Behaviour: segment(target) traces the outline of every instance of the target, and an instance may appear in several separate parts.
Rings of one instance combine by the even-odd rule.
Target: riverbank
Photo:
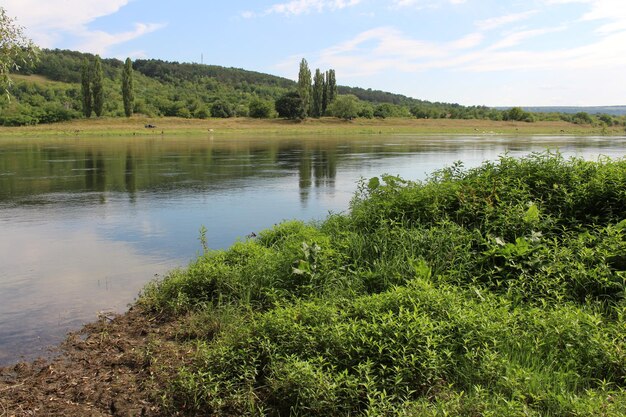
[[[318,416],[395,415],[399,416],[478,415],[536,416],[559,415],[616,417],[626,415],[626,306],[624,297],[626,265],[626,160],[589,162],[578,159],[568,160],[548,152],[519,159],[507,157],[471,170],[456,165],[438,172],[421,184],[386,176],[363,183],[347,214],[329,216],[323,223],[284,222],[219,252],[207,250],[185,270],[177,270],[147,286],[135,307],[123,317],[102,319],[67,339],[60,357],[49,363],[20,365],[0,370],[0,411],[8,415],[163,415],[303,415]]]
[[[165,392],[168,384],[168,376],[175,377],[178,368],[188,362],[191,356],[188,347],[183,350],[174,342],[184,323],[159,319],[156,315],[150,314],[135,307],[123,315],[102,317],[96,322],[86,325],[82,330],[70,334],[64,342],[55,349],[53,359],[22,363],[0,369],[0,417],[44,416],[82,417],[87,416],[162,416],[177,415],[176,411],[162,409],[160,396]]]
[[[212,119],[150,118],[136,116],[131,118],[118,118],[84,119],[63,123],[17,127],[0,127],[0,136],[7,137],[50,136],[144,136],[165,135],[169,136],[190,135],[222,135],[249,133],[272,135],[325,134],[339,135],[346,134],[446,134],[491,135],[503,134],[512,135],[624,135],[624,126],[604,126],[580,125],[562,121],[532,123],[507,121],[440,119],[358,119],[346,121],[335,118],[307,119],[302,122],[279,119],[256,119],[248,118]]]

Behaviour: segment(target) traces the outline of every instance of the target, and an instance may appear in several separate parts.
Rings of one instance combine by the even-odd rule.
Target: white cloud
[[[354,77],[371,76],[387,70],[395,70],[403,72],[413,72],[432,67],[438,67],[455,55],[472,49],[482,44],[484,37],[479,33],[472,33],[457,39],[446,42],[437,42],[414,39],[391,27],[379,27],[359,34],[353,38],[323,50],[317,54],[314,62],[315,66],[322,68],[333,68],[347,77]],[[297,63],[301,57],[297,56],[291,56],[277,66],[278,70],[283,71],[292,70],[297,67]],[[464,63],[464,58],[458,63]]]
[[[591,21],[594,20],[603,20],[610,21],[598,29],[598,32],[603,33],[609,33],[617,31],[626,30],[626,9],[623,0],[596,0],[590,2],[591,10],[583,16],[583,20]]]
[[[67,35],[80,39],[74,47],[85,51],[104,54],[110,46],[123,43],[163,27],[163,24],[143,23],[136,23],[134,30],[124,32],[116,34],[90,30],[87,25],[98,18],[114,14],[128,4],[130,0],[48,0],[44,2],[40,0],[4,0],[3,2],[8,14],[16,16],[19,24],[25,27],[28,34],[37,45],[44,47],[53,48]]]
[[[90,31],[83,34],[84,41],[76,46],[77,49],[103,55],[112,46],[124,43],[148,33],[153,32],[166,26],[162,24],[150,24],[136,23],[134,30],[115,34],[111,34],[103,31]]]
[[[488,50],[495,50],[508,48],[519,45],[524,41],[531,38],[565,30],[567,28],[564,26],[558,26],[560,27],[538,29],[519,31],[514,32],[507,35],[505,37],[489,47]]]
[[[262,13],[256,13],[252,11],[245,11],[240,14],[244,18],[250,18],[272,14],[281,14],[289,16],[293,16],[315,12],[321,13],[327,10],[334,11],[358,5],[363,0],[294,0],[284,3],[278,3],[271,6]]]
[[[457,5],[462,4],[466,2],[466,0],[392,0],[392,8],[398,8],[411,7],[419,9],[429,8],[433,8],[443,6],[447,4]]]
[[[608,10],[598,5],[599,0],[556,0],[561,1],[583,1],[591,4],[591,11],[583,12],[579,20],[555,27],[529,28],[502,34],[488,31],[532,16],[540,11],[532,11],[499,17],[477,23],[479,30],[449,41],[435,41],[416,38],[391,27],[380,27],[363,32],[352,38],[320,51],[310,61],[313,67],[334,68],[346,78],[372,76],[392,71],[411,73],[429,70],[442,69],[470,73],[509,71],[527,71],[544,70],[564,73],[584,70],[605,71],[617,69],[626,69],[626,30],[603,30],[583,44],[576,46],[560,46],[547,47],[548,43],[530,41],[558,32],[571,31],[575,33],[581,21],[598,20],[600,29],[605,27],[601,21],[609,19]],[[621,23],[620,13],[610,17],[612,23]],[[297,68],[296,56],[288,60],[292,68]],[[278,68],[288,68],[287,61]]]
[[[491,30],[516,22],[520,21],[525,20],[534,15],[539,11],[536,10],[531,10],[525,12],[505,15],[487,19],[479,21],[474,24],[481,30],[486,31]]]
[[[599,20],[609,22],[596,29],[600,33],[609,33],[617,31],[626,30],[626,8],[623,0],[544,0],[546,4],[550,5],[561,4],[571,4],[575,3],[588,5],[590,10],[582,16],[581,20],[586,21],[595,21]]]

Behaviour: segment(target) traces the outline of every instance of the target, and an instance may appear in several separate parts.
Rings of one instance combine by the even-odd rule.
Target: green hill
[[[222,66],[172,62],[152,59],[138,59],[133,64],[134,93],[135,97],[133,112],[151,117],[166,116],[189,118],[248,116],[252,104],[270,109],[263,116],[275,117],[274,104],[278,98],[296,89],[296,82],[285,78],[237,68],[227,68]],[[82,117],[81,87],[81,70],[84,60],[93,61],[95,55],[66,50],[44,50],[40,54],[39,60],[32,68],[22,68],[18,74],[14,74],[14,83],[9,89],[12,98],[0,97],[0,125],[14,126],[65,121]],[[398,117],[511,120],[565,120],[580,123],[597,123],[616,124],[625,118],[606,115],[590,117],[561,113],[533,113],[517,108],[505,110],[478,106],[464,106],[453,103],[435,103],[388,92],[357,87],[338,86],[338,94],[356,96],[347,103],[353,106],[352,113],[359,117]],[[123,62],[117,59],[102,59],[105,101],[103,115],[109,117],[124,117],[121,90]],[[335,115],[331,109],[327,115]]]

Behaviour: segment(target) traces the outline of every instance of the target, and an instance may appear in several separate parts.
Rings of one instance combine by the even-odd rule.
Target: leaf
[[[380,181],[378,177],[373,177],[368,181],[368,185],[367,186],[370,191],[377,189],[380,185]]]
[[[524,221],[527,223],[535,223],[539,221],[540,216],[540,212],[537,206],[533,203],[531,203],[529,207],[524,216]]]

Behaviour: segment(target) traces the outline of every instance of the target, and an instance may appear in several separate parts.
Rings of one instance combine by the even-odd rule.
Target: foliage
[[[37,47],[23,34],[23,28],[17,25],[15,21],[7,15],[4,8],[0,6],[0,86],[8,95],[8,88],[11,83],[11,79],[8,74],[12,71],[19,70],[21,66],[26,66],[34,63],[37,55]]]
[[[352,95],[340,95],[335,99],[333,103],[329,105],[328,111],[331,115],[346,120],[350,120],[358,117],[359,113],[359,105],[358,98]]]
[[[519,107],[514,107],[509,110],[503,113],[503,119],[505,120],[524,121],[531,122],[534,120],[532,114],[523,110]]]
[[[164,314],[225,317],[223,333],[214,322],[208,336],[194,341],[196,360],[180,368],[167,393],[165,405],[192,415],[334,415],[338,416],[499,415],[591,415],[622,416],[626,411],[626,316],[624,292],[626,288],[626,161],[569,159],[547,152],[519,159],[506,156],[466,171],[460,163],[434,173],[425,182],[412,182],[388,175],[362,182],[347,214],[334,214],[318,225],[287,221],[222,251],[207,251],[192,264],[147,287],[139,302]]]
[[[211,116],[219,118],[228,118],[234,116],[234,110],[231,105],[227,102],[223,100],[218,100],[211,105]]]
[[[273,105],[271,102],[255,97],[250,101],[249,106],[249,116],[255,118],[268,118],[272,117],[272,113],[274,112]]]
[[[310,109],[312,104],[311,95],[311,85],[312,81],[311,76],[311,72],[308,66],[307,60],[303,58],[300,64],[298,79],[298,92],[302,100],[304,108],[304,113],[305,117],[310,114]]]
[[[124,68],[122,72],[122,95],[123,99],[124,111],[126,117],[130,117],[132,115],[133,111],[134,94],[133,87],[132,62],[128,57],[125,62]]]
[[[338,95],[338,88],[337,86],[335,70],[331,69],[327,71],[326,77],[328,86],[327,89],[327,105],[330,105],[335,99]]]
[[[91,74],[91,86],[93,105],[93,110],[97,117],[103,116],[104,102],[103,72],[100,56],[96,55],[93,64],[93,68]]]
[[[306,117],[305,104],[303,99],[297,91],[295,91],[286,93],[276,100],[275,105],[276,110],[280,118],[281,117],[291,119],[303,119]]]
[[[188,63],[169,62],[158,60],[135,60],[132,64],[133,89],[135,100],[131,107],[132,112],[154,117],[169,116],[205,118],[210,116],[213,103],[220,101],[232,109],[232,115],[241,116],[256,114],[249,107],[257,98],[272,103],[291,90],[298,89],[298,84],[288,79],[241,69]],[[39,123],[44,104],[56,103],[78,112],[71,113],[80,118],[80,112],[86,115],[81,94],[74,95],[75,90],[80,92],[84,61],[94,62],[96,56],[73,51],[43,49],[36,65],[21,66],[18,74],[39,76],[29,84],[26,77],[16,78],[16,84],[9,87],[10,94],[19,101],[19,105],[4,109],[1,116],[6,123]],[[328,108],[339,92],[343,95],[352,94],[359,99],[358,117],[399,117],[508,120],[563,120],[576,123],[589,123],[589,119],[574,118],[572,114],[546,113],[532,113],[510,109],[502,110],[479,106],[463,106],[453,103],[442,103],[420,100],[397,94],[362,88],[337,86],[334,70],[328,70],[317,80],[319,85],[324,77],[321,95],[322,105],[320,115],[328,115]],[[120,90],[125,70],[125,62],[115,59],[101,59],[103,103],[102,115],[116,117],[126,115],[129,108],[124,108],[124,93]],[[609,125],[624,124],[624,116],[588,115],[593,125]],[[309,101],[313,103],[309,70],[308,85]],[[310,105],[305,107],[305,113],[314,110]],[[59,89],[65,90],[66,95],[57,94]],[[5,102],[0,102],[0,106],[8,107]]]
[[[589,114],[585,112],[576,112],[572,117],[572,122],[579,124],[592,124],[593,120]]]
[[[360,117],[368,119],[372,119],[374,116],[374,110],[373,106],[369,103],[364,103],[362,102],[359,110],[358,111],[358,117]]]
[[[409,117],[410,115],[406,108],[401,106],[397,106],[389,103],[383,103],[376,106],[373,111],[373,116],[378,118],[399,117]]]
[[[81,88],[82,108],[83,114],[86,118],[90,118],[93,111],[92,88],[91,90],[92,76],[92,71],[88,61],[85,57],[83,64],[81,74]]]
[[[324,104],[324,100],[325,80],[324,76],[320,70],[316,68],[316,70],[313,82],[312,95],[312,103],[311,116],[318,118],[323,115]]]

